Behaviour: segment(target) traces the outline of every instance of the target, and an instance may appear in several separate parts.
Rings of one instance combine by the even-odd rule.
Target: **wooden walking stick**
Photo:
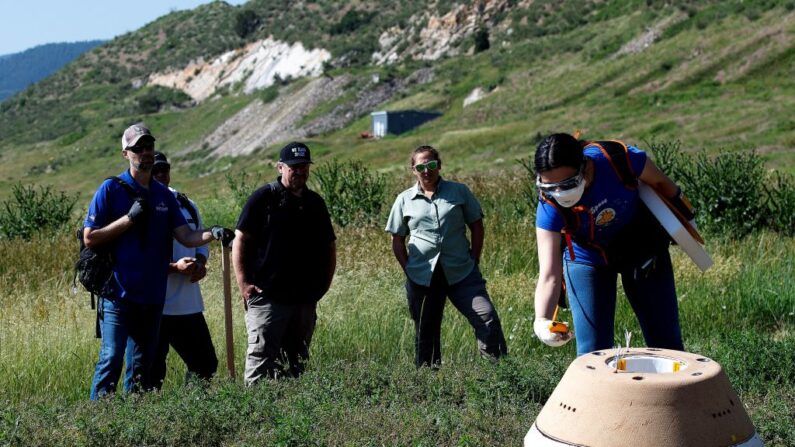
[[[235,371],[234,348],[233,337],[231,293],[230,270],[230,256],[231,246],[222,243],[222,270],[223,280],[224,302],[225,331],[227,368],[230,379],[234,381],[236,376]]]

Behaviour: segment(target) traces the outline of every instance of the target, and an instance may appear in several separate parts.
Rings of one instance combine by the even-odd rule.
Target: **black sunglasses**
[[[144,143],[140,144],[137,144],[133,146],[128,147],[127,150],[137,154],[142,152],[145,150],[154,150],[154,143]]]

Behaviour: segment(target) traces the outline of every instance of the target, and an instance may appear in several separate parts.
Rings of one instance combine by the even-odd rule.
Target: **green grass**
[[[67,234],[33,241],[0,241],[0,397],[0,444],[21,445],[384,445],[501,445],[518,444],[575,354],[573,343],[557,350],[544,346],[532,335],[533,295],[537,272],[533,217],[523,194],[521,177],[497,171],[485,176],[452,176],[469,183],[486,211],[486,246],[482,268],[503,323],[511,355],[497,365],[479,359],[471,327],[449,306],[443,325],[443,368],[437,373],[413,368],[413,325],[407,312],[401,274],[380,224],[360,229],[338,229],[339,268],[332,289],[319,305],[319,316],[308,373],[299,379],[271,382],[250,390],[219,378],[206,391],[182,386],[184,367],[175,355],[170,356],[166,385],[161,393],[123,397],[97,404],[86,402],[99,342],[93,338],[94,318],[86,293],[71,294],[71,273],[77,243]],[[737,242],[713,237],[708,244],[716,265],[704,275],[676,248],[671,248],[677,280],[682,328],[687,349],[710,357],[721,363],[767,446],[789,446],[795,439],[795,428],[791,423],[795,407],[795,283],[795,239],[768,233],[758,233]],[[222,294],[218,248],[213,246],[208,277],[203,282],[207,318],[224,373]],[[644,342],[627,301],[620,295],[615,333],[632,330],[635,347]],[[245,346],[243,311],[236,298],[233,308],[237,370],[242,371]],[[411,181],[406,173],[405,182],[392,183],[390,197]]]

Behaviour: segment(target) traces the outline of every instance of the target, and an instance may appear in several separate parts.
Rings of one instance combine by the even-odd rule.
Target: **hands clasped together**
[[[190,282],[194,283],[205,277],[207,272],[204,261],[193,257],[183,257],[176,262],[174,266],[177,272],[178,273],[190,277]]]

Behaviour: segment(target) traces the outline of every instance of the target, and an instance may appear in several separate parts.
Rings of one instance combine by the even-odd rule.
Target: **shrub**
[[[248,199],[255,190],[261,186],[261,182],[253,175],[243,170],[238,176],[234,176],[226,172],[225,177],[227,184],[231,190],[235,205],[238,212],[242,210]]]
[[[490,48],[489,33],[488,29],[484,27],[480,27],[473,35],[474,45],[474,52],[477,53],[488,50]]]
[[[792,235],[795,212],[795,185],[790,177],[779,173],[768,173],[763,166],[763,159],[753,152],[720,154],[712,159],[702,152],[695,155],[688,155],[681,151],[679,142],[667,143],[649,143],[648,147],[655,157],[656,164],[685,190],[689,198],[698,211],[697,216],[698,224],[707,231],[735,238],[744,236],[756,230],[770,229]]]
[[[258,188],[263,186],[263,182],[259,176],[243,171],[233,174],[228,172],[224,175],[229,192],[220,188],[216,190],[212,197],[201,200],[198,204],[206,227],[213,225],[220,225],[234,228],[241,212],[250,195]]]
[[[385,199],[386,185],[385,175],[369,172],[362,163],[356,160],[343,163],[333,160],[316,168],[313,176],[319,186],[320,193],[324,198],[329,208],[329,212],[333,221],[342,227],[352,224],[369,224],[378,220],[380,211]]]
[[[183,107],[187,105],[191,102],[191,97],[179,90],[161,86],[154,86],[145,89],[140,94],[136,96],[136,100],[139,113],[147,114],[159,112],[163,106],[170,106]]]
[[[254,11],[250,9],[243,9],[236,14],[234,28],[236,34],[241,38],[245,38],[259,27],[260,23],[260,19]]]
[[[351,9],[340,19],[340,21],[332,25],[329,29],[329,34],[334,35],[347,34],[352,32],[364,25],[372,18],[373,14],[368,12]]]
[[[56,231],[67,226],[70,222],[72,211],[77,200],[77,196],[69,196],[63,192],[55,193],[50,186],[41,186],[37,189],[30,185],[24,185],[18,183],[12,187],[13,200],[4,201],[0,214],[0,238],[9,239],[19,238],[30,239],[34,234],[47,231]]]
[[[279,86],[277,82],[275,84],[263,89],[259,93],[259,97],[263,103],[267,104],[272,102],[278,98],[279,94]]]
[[[790,235],[795,235],[795,181],[792,177],[777,172],[771,175],[772,179],[769,183],[771,186],[767,189],[769,207],[768,218],[769,226],[773,229],[782,233]]]

